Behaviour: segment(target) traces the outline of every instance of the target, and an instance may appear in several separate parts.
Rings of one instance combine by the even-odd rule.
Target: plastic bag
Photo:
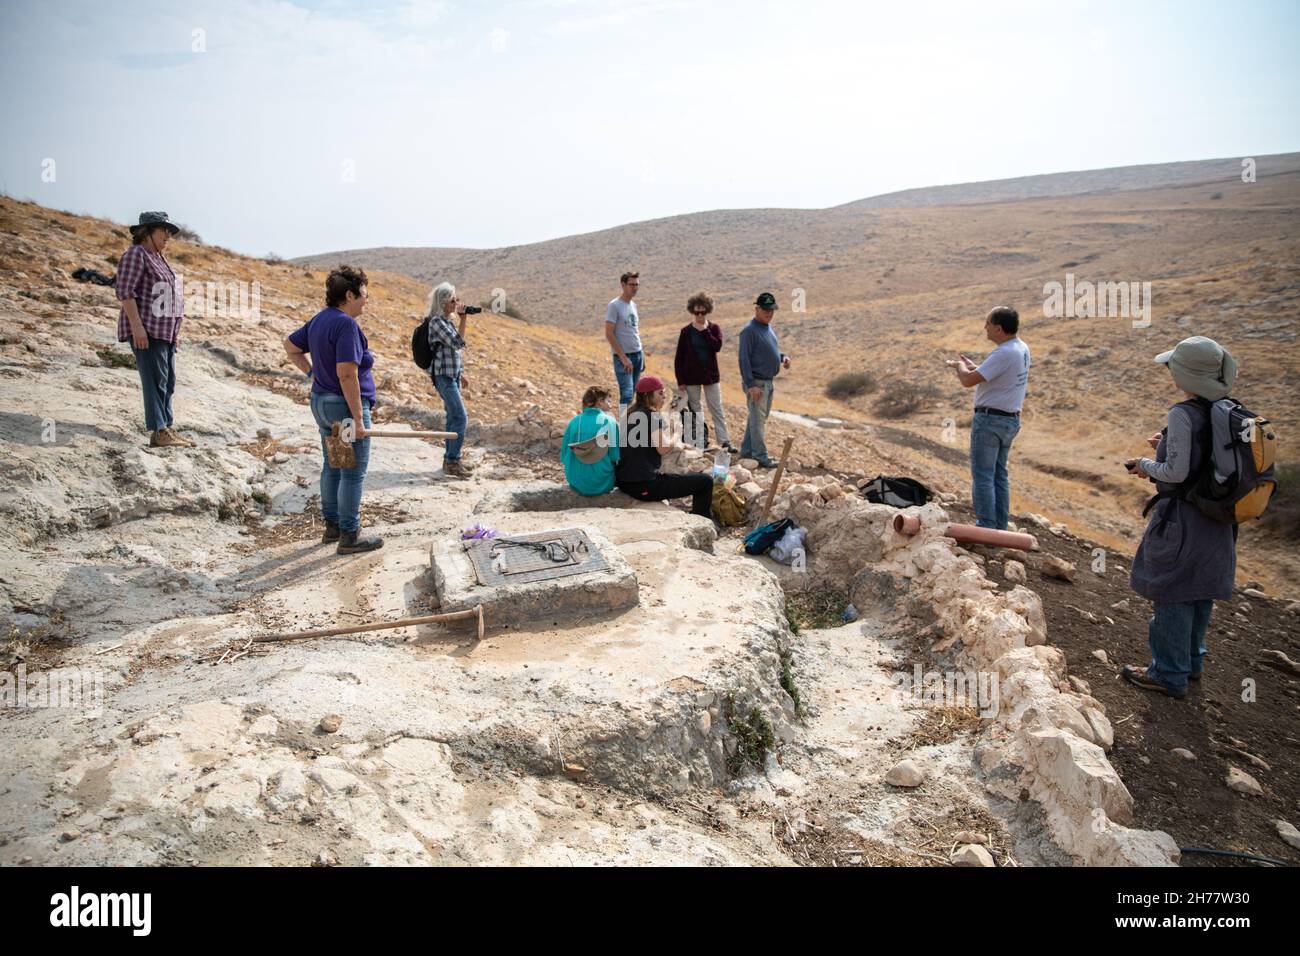
[[[802,549],[807,534],[804,529],[796,527],[789,527],[782,536],[771,548],[768,552],[769,557],[781,563],[786,564],[791,562],[796,551]]]

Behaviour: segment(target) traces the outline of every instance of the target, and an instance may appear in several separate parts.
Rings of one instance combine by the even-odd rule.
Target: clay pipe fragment
[[[327,456],[330,467],[348,469],[356,467],[356,460],[352,442],[342,438],[342,423],[334,422],[331,427],[331,435],[325,438]],[[430,438],[453,439],[458,437],[458,433],[439,431],[369,431],[366,437],[419,438]]]
[[[334,636],[435,623],[449,622],[477,618],[477,638],[481,641],[484,635],[484,622],[482,605],[472,609],[438,614],[404,618],[393,621],[343,627],[293,632],[285,632],[263,635],[253,638],[253,643],[267,643]]]
[[[906,515],[901,513],[896,515],[893,522],[893,526],[896,533],[902,534],[908,536],[913,536],[920,532],[921,526],[920,517],[913,515]]]
[[[1033,549],[1035,543],[1032,536],[1025,533],[1004,531],[979,527],[971,525],[951,523],[945,529],[944,534],[959,542],[980,544],[1029,551]],[[893,526],[896,533],[911,536],[917,534],[922,526],[919,516],[900,514],[894,517]]]

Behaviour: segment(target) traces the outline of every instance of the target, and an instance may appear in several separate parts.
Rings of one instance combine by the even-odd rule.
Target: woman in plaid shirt
[[[180,281],[162,254],[167,243],[180,229],[168,219],[166,212],[143,212],[131,230],[134,244],[119,258],[115,282],[117,297],[122,305],[118,323],[118,341],[131,343],[142,386],[146,425],[152,447],[194,446],[194,442],[176,433],[173,428],[172,396],[175,390],[175,356],[183,314],[183,296]]]
[[[443,470],[445,475],[461,478],[469,477],[474,469],[460,460],[467,422],[467,414],[462,397],[462,389],[467,383],[461,351],[467,346],[464,337],[467,320],[466,306],[460,304],[454,285],[444,281],[434,289],[430,296],[429,341],[434,357],[429,369],[434,385],[443,401],[446,412],[445,430],[457,433],[458,437],[446,443]],[[458,327],[451,322],[452,315],[459,315]]]

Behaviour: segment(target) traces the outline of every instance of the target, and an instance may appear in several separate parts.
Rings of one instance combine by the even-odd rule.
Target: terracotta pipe
[[[1034,548],[1034,538],[1026,533],[1005,531],[962,524],[949,524],[945,531],[945,535],[961,542],[982,544],[1028,551]]]
[[[919,532],[921,527],[921,523],[918,516],[899,513],[894,518],[893,525],[895,532],[901,534],[909,536],[913,536]]]
[[[1030,551],[1034,546],[1034,538],[1026,533],[1002,531],[963,524],[949,524],[943,533],[959,542],[972,543]],[[919,516],[900,514],[895,515],[893,526],[896,533],[911,536],[919,532],[922,526]]]

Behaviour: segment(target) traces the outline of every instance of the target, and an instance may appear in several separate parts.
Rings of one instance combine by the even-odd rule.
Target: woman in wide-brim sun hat
[[[115,282],[116,294],[121,304],[118,325],[118,341],[131,343],[141,381],[146,425],[152,447],[193,446],[194,442],[175,432],[172,403],[176,385],[175,357],[183,318],[183,294],[180,282],[164,255],[165,246],[180,229],[164,212],[148,211],[140,214],[137,224],[131,227],[132,244],[118,260]]]
[[[1155,482],[1159,494],[1132,565],[1130,583],[1134,590],[1154,604],[1147,635],[1152,657],[1147,667],[1126,666],[1122,672],[1126,680],[1139,687],[1178,697],[1186,696],[1189,681],[1200,680],[1206,651],[1205,639],[1214,601],[1232,597],[1236,564],[1236,526],[1215,520],[1180,495],[1200,475],[1210,455],[1208,423],[1212,403],[1229,396],[1238,375],[1234,356],[1212,339],[1194,335],[1155,357],[1155,363],[1166,365],[1182,398],[1167,411],[1167,428],[1147,440],[1155,450],[1155,458],[1129,459],[1125,464],[1132,473]]]

